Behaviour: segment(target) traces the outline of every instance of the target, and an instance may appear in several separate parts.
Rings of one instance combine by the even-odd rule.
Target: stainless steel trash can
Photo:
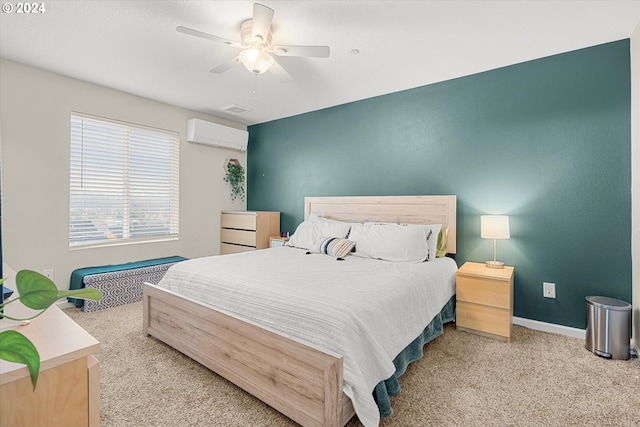
[[[587,319],[586,340],[585,347],[595,354],[606,358],[626,360],[630,358],[630,343],[632,322],[631,319],[631,305],[624,301],[612,298],[599,296],[591,296],[586,297],[587,303]]]

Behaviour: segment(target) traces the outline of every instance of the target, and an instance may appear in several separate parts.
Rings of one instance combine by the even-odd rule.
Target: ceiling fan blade
[[[281,45],[271,47],[270,51],[274,53],[279,56],[313,57],[326,58],[330,57],[330,48],[327,46],[299,46]]]
[[[220,74],[228,70],[234,66],[238,61],[239,63],[238,57],[236,57],[232,59],[211,69],[210,72],[213,73]]]
[[[274,62],[269,70],[279,81],[283,83],[287,83],[293,80],[292,76],[282,67],[276,58],[274,58]]]
[[[238,42],[231,41],[220,37],[182,26],[179,26],[175,28],[179,32],[190,35],[213,41],[223,43],[228,45],[237,47],[242,48],[242,45]]]
[[[258,3],[254,3],[252,23],[251,22],[252,30],[252,37],[260,36],[263,41],[266,41],[269,35],[271,27],[272,19],[274,14],[273,10],[263,5]]]

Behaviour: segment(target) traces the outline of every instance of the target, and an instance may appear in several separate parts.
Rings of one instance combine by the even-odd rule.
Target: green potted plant
[[[230,184],[231,188],[231,200],[239,199],[243,202],[245,199],[245,190],[244,186],[245,180],[245,170],[244,168],[237,159],[230,159],[224,164],[225,172],[224,181]]]
[[[103,297],[101,291],[93,288],[87,288],[72,290],[58,290],[55,284],[47,277],[39,273],[29,270],[21,270],[16,275],[17,296],[0,304],[0,319],[3,318],[20,322],[32,320],[40,315],[59,299],[70,297],[82,299],[99,300]],[[18,331],[10,329],[0,332],[0,359],[17,363],[25,364],[29,370],[34,391],[36,387],[40,366],[40,355],[31,341]],[[19,301],[25,306],[31,309],[40,311],[28,318],[15,318],[4,313],[4,308],[10,304],[15,303]],[[0,279],[0,284],[6,280]]]

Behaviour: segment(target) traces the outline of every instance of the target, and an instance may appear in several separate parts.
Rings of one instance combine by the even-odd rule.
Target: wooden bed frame
[[[351,401],[343,392],[343,363],[342,356],[303,343],[257,325],[219,311],[201,303],[145,282],[143,286],[143,304],[144,308],[143,329],[145,336],[152,336],[162,341],[222,376],[303,426],[344,426],[355,414]],[[456,253],[456,196],[363,196],[359,197],[305,197],[305,220],[311,213],[331,219],[355,222],[378,221],[423,224],[440,224],[449,228],[448,241],[448,253]]]

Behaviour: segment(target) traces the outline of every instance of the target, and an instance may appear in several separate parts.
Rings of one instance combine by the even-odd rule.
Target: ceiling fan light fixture
[[[276,61],[275,55],[293,57],[327,58],[331,55],[329,46],[272,45],[272,26],[274,10],[259,3],[253,3],[253,17],[243,20],[240,26],[241,43],[182,26],[175,27],[178,32],[231,46],[242,50],[236,57],[211,69],[210,73],[219,74],[224,73],[239,62],[249,71],[257,76],[272,68],[272,72],[283,82],[291,77]]]
[[[272,57],[259,46],[255,46],[241,52],[238,57],[239,61],[244,65],[246,69],[255,74],[260,74],[265,72],[273,65],[274,61]]]

